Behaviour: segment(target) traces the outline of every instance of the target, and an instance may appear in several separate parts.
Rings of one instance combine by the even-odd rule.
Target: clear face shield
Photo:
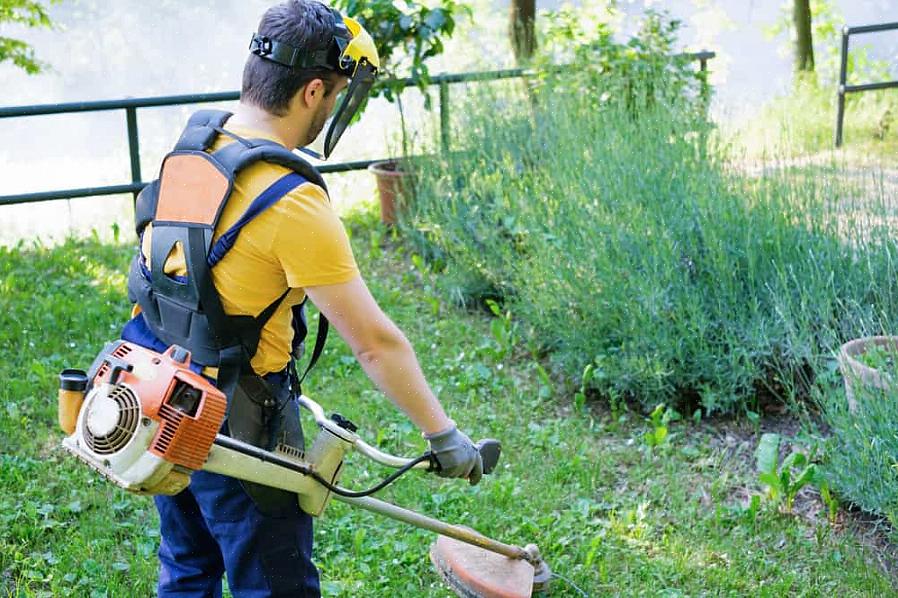
[[[376,68],[370,65],[366,60],[362,60],[357,66],[350,82],[342,95],[343,99],[331,118],[325,139],[323,154],[325,158],[329,157],[337,143],[354,118],[360,107],[367,98],[376,78]]]

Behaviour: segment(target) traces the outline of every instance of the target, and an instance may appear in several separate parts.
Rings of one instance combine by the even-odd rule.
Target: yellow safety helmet
[[[370,35],[362,26],[359,22],[352,18],[348,17],[342,17],[343,24],[349,32],[351,37],[349,43],[343,48],[341,59],[348,64],[357,65],[365,61],[374,67],[375,70],[380,68],[379,56],[374,41]],[[345,73],[350,76],[355,73]]]
[[[355,19],[342,16],[336,9],[331,9],[334,20],[332,41],[326,48],[312,51],[306,50],[254,33],[250,46],[250,51],[261,58],[277,63],[289,68],[306,69],[316,68],[331,70],[349,77],[350,81],[341,104],[334,114],[325,139],[324,158],[329,156],[360,106],[367,97],[374,82],[381,63],[374,42],[370,35]]]

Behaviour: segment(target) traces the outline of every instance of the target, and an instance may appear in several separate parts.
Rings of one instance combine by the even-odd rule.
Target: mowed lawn
[[[762,494],[751,456],[759,435],[776,421],[754,426],[737,422],[674,422],[662,444],[651,447],[644,434],[654,429],[643,414],[620,404],[613,409],[590,399],[580,408],[573,398],[577,389],[552,376],[549,362],[534,356],[512,318],[495,318],[487,309],[462,310],[441,297],[434,274],[366,212],[349,218],[355,252],[373,293],[414,343],[430,382],[459,426],[474,437],[494,437],[503,441],[502,465],[476,488],[413,471],[380,494],[381,498],[477,529],[509,543],[537,543],[554,572],[564,577],[555,580],[551,596],[887,596],[896,591],[873,548],[865,547],[840,515],[831,524],[813,492],[803,493],[794,514],[785,514],[764,500],[758,513],[749,508],[751,496]],[[55,410],[56,373],[64,367],[86,367],[105,341],[114,338],[129,309],[124,278],[132,247],[85,240],[50,248],[27,245],[0,250],[0,455],[0,596],[153,596],[159,535],[152,500],[120,491],[60,450]],[[335,502],[318,523],[316,552],[326,596],[451,596],[432,571],[427,554],[433,535]],[[426,449],[420,435],[372,386],[337,335],[303,391],[326,407],[355,420],[364,436],[389,451],[412,456]],[[388,472],[354,454],[349,458],[342,483],[353,488],[370,487]]]

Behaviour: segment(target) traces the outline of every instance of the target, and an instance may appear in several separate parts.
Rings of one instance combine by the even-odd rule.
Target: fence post
[[[441,79],[439,85],[440,126],[441,134],[441,146],[444,153],[448,153],[450,144],[450,125],[449,102],[449,90],[448,83],[445,79]]]
[[[841,147],[843,139],[843,125],[845,109],[845,99],[847,79],[847,71],[850,29],[846,24],[842,30],[840,66],[838,93],[838,101],[836,125],[834,144],[836,148]]]
[[[136,107],[126,107],[126,112],[127,132],[128,136],[130,160],[131,176],[132,183],[138,183],[142,182],[140,159],[139,141],[137,121]],[[138,193],[136,190],[133,195],[136,202]]]

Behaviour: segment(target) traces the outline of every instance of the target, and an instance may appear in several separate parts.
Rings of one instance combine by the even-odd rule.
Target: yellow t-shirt
[[[300,303],[305,297],[304,287],[348,282],[359,274],[346,232],[323,189],[311,183],[304,182],[244,226],[232,248],[212,270],[213,280],[226,314],[257,316],[288,289],[292,288],[263,329],[257,351],[251,361],[252,368],[260,375],[283,370],[289,362],[292,342],[291,307]],[[238,175],[215,232],[215,239],[230,228],[243,214],[255,198],[273,183],[292,171],[284,167],[259,161]],[[166,260],[165,271],[171,275],[186,275],[184,253],[177,248]],[[245,138],[273,138],[260,132],[237,127],[228,127],[229,131]],[[148,267],[152,233],[150,224],[144,234],[142,248]],[[213,151],[237,141],[220,134],[213,146]]]

